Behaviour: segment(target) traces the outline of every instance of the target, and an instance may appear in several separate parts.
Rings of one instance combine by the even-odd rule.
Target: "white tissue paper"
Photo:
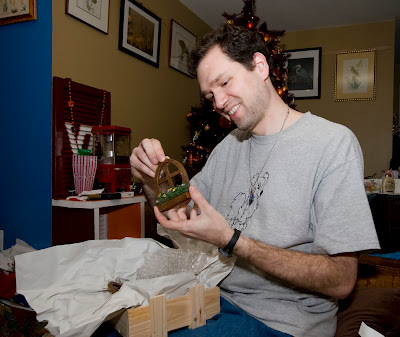
[[[107,240],[89,241],[69,245],[57,246],[16,256],[16,271],[17,291],[25,296],[29,304],[36,311],[38,321],[49,321],[46,327],[53,336],[67,337],[90,336],[102,323],[118,314],[119,309],[148,305],[150,297],[165,293],[167,299],[187,294],[189,288],[201,282],[207,288],[212,288],[231,272],[235,260],[222,257],[217,251],[217,247],[201,241],[188,239],[176,232],[161,230],[162,235],[170,237],[178,249],[169,248],[151,239],[126,238],[121,240]],[[113,294],[106,289],[109,281],[121,281],[123,284],[119,291]]]
[[[16,239],[16,244],[9,248],[5,250],[0,251],[0,268],[6,271],[8,271],[13,272],[15,268],[15,256],[26,253],[30,252],[35,251],[35,249],[22,240],[18,239]]]
[[[362,321],[360,328],[358,333],[360,337],[383,337],[385,336],[381,334],[375,330],[371,328],[366,324]]]

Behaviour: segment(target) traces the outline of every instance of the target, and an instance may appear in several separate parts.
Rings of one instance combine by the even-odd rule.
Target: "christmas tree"
[[[213,109],[211,102],[205,100],[198,106],[193,106],[187,117],[190,126],[192,142],[184,146],[184,161],[189,177],[191,177],[201,170],[214,147],[229,133],[233,130],[236,126],[225,118],[216,113]],[[280,38],[285,34],[285,30],[268,30],[266,22],[259,25],[260,18],[255,15],[255,0],[243,0],[244,6],[240,14],[227,14],[225,11],[222,15],[227,19],[227,23],[238,26],[242,26],[260,35],[265,42],[270,52],[269,67],[270,65],[270,78],[279,95],[285,103],[294,108],[293,95],[288,92],[287,82],[288,78],[287,60],[290,55],[283,52],[280,44]]]

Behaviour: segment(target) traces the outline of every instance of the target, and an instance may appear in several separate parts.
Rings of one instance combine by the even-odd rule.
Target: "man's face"
[[[256,128],[265,117],[265,108],[268,97],[267,92],[264,87],[264,80],[257,67],[251,71],[241,64],[231,59],[217,46],[209,50],[209,51],[199,64],[197,73],[200,86],[203,96],[213,102],[214,109],[229,120],[235,123],[238,128],[242,130],[256,131]]]

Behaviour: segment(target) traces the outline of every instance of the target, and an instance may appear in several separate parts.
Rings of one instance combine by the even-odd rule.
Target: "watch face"
[[[219,248],[218,251],[220,254],[228,258],[232,257],[232,255],[233,254],[229,253],[229,250],[225,250],[221,248]]]

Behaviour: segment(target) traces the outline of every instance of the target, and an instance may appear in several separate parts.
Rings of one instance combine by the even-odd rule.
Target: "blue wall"
[[[0,26],[0,140],[0,174],[1,180],[0,187],[0,229],[4,229],[4,249],[8,248],[15,243],[16,238],[22,239],[32,246],[37,249],[49,247],[51,243],[51,142],[52,98],[52,4],[51,0],[37,0],[37,20]]]

